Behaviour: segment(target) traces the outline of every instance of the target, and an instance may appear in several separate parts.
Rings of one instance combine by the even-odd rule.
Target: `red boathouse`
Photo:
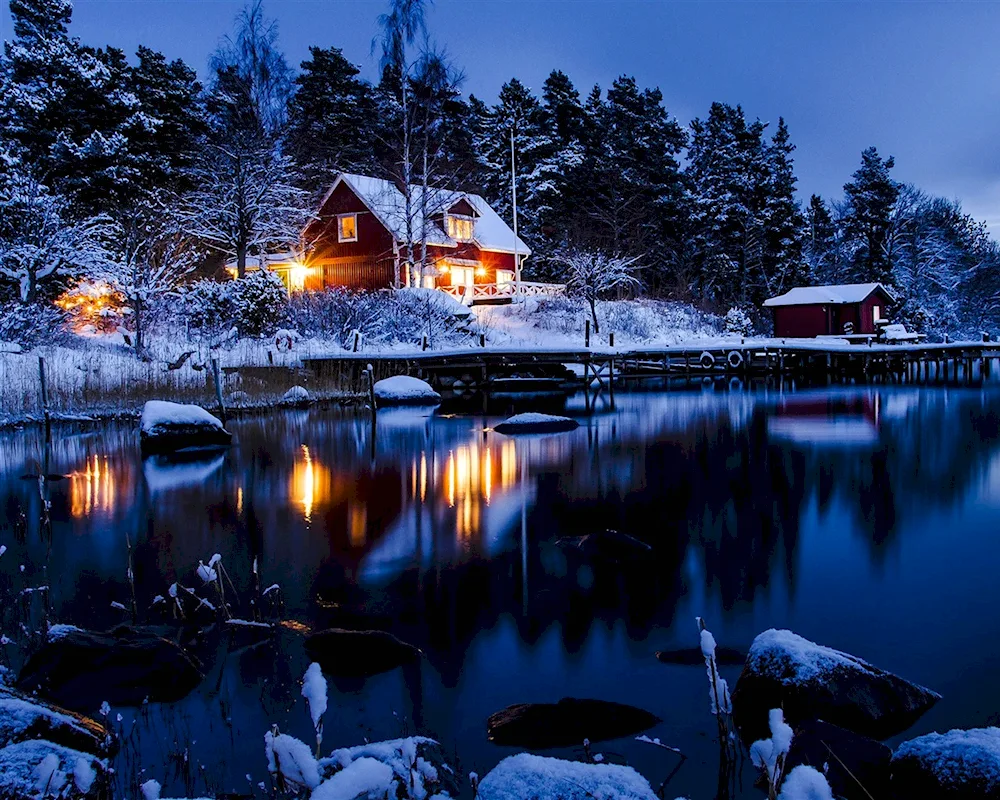
[[[880,283],[864,283],[793,288],[784,294],[765,301],[763,305],[773,312],[774,332],[775,337],[806,338],[828,335],[856,335],[877,334],[877,321],[887,319],[886,308],[895,302],[895,297]]]

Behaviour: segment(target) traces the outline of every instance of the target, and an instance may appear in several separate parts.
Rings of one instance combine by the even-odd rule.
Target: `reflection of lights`
[[[457,531],[460,537],[467,538],[477,531],[481,522],[482,506],[490,504],[497,489],[504,492],[516,485],[518,468],[515,444],[508,440],[499,445],[499,454],[494,454],[492,445],[475,442],[459,446],[449,452],[444,470],[445,485],[444,491],[449,507],[456,509],[456,519]],[[420,480],[422,501],[426,482],[425,459],[422,456]]]
[[[243,507],[243,491],[242,487],[237,487],[237,502],[236,509],[237,515],[242,515]]]
[[[103,467],[97,454],[85,462],[85,472],[75,472],[70,475],[71,482],[70,491],[70,514],[75,518],[85,517],[97,511],[110,511],[114,505],[115,493],[115,477],[107,462],[105,455]]]
[[[349,540],[352,547],[360,547],[365,544],[367,536],[367,506],[362,503],[352,503],[348,504],[348,526]]]
[[[314,459],[308,447],[303,444],[300,449],[301,459],[296,461],[293,467],[290,492],[295,501],[302,506],[304,519],[307,523],[311,521],[314,507],[324,501],[329,494],[329,471]]]

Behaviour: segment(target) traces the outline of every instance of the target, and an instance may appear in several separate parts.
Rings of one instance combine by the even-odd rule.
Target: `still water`
[[[4,432],[0,452],[0,500],[6,510],[0,578],[11,598],[24,587],[47,584],[51,619],[92,628],[113,625],[124,617],[111,603],[129,604],[128,550],[131,546],[140,619],[154,619],[150,604],[175,581],[196,587],[195,566],[219,552],[244,604],[233,610],[247,617],[252,565],[257,558],[264,586],[279,584],[284,616],[314,628],[361,625],[388,630],[425,652],[420,667],[332,684],[323,745],[331,748],[416,732],[439,738],[462,770],[484,773],[512,750],[487,741],[486,716],[512,703],[588,696],[642,706],[664,720],[649,732],[689,756],[669,784],[667,796],[714,797],[716,757],[704,669],[660,664],[654,651],[697,645],[696,614],[704,617],[720,644],[744,649],[761,630],[779,626],[847,651],[939,691],[945,698],[907,734],[996,723],[1000,704],[1000,616],[997,612],[1000,552],[1000,390],[862,387],[798,391],[705,389],[685,392],[620,393],[587,415],[582,397],[555,409],[581,418],[575,433],[511,438],[488,430],[500,416],[408,410],[380,412],[374,442],[368,416],[321,410],[276,412],[231,423],[236,443],[227,453],[177,466],[141,459],[133,423],[60,428],[51,446],[47,471],[69,476],[50,485],[52,540],[40,533],[38,486],[20,476],[43,469],[44,448],[39,431]],[[130,743],[123,768],[163,782],[165,795],[212,791],[250,795],[266,776],[262,737],[272,723],[309,741],[313,732],[297,686],[307,664],[300,634],[285,630],[277,644],[204,654],[206,679],[192,695],[175,705],[120,710]],[[653,545],[653,556],[618,563],[584,560],[556,540],[607,530],[622,531]],[[657,785],[677,766],[672,755],[629,739],[598,744],[609,760],[627,760]]]

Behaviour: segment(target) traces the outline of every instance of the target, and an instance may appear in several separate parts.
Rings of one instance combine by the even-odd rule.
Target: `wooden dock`
[[[356,380],[370,363],[377,379],[400,373],[422,378],[438,389],[460,388],[473,391],[490,391],[493,386],[512,392],[522,380],[526,391],[562,384],[566,389],[595,385],[611,388],[616,382],[658,377],[793,377],[840,381],[910,383],[970,383],[988,379],[1000,355],[1000,343],[987,341],[946,343],[839,345],[810,340],[791,341],[767,340],[692,346],[616,349],[598,347],[571,349],[492,348],[488,347],[416,352],[341,352],[303,357],[303,367],[320,375],[338,374]]]

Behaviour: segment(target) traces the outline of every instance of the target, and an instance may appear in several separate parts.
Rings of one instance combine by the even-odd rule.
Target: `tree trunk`
[[[240,280],[245,277],[246,273],[247,251],[248,249],[245,239],[237,243],[237,276]]]
[[[143,311],[141,298],[137,296],[132,304],[135,317],[135,352],[140,358],[143,354],[143,339],[142,316]]]
[[[591,310],[592,318],[594,329],[594,333],[596,334],[600,333],[599,328],[598,320],[596,312],[596,299],[592,297],[589,300]]]

